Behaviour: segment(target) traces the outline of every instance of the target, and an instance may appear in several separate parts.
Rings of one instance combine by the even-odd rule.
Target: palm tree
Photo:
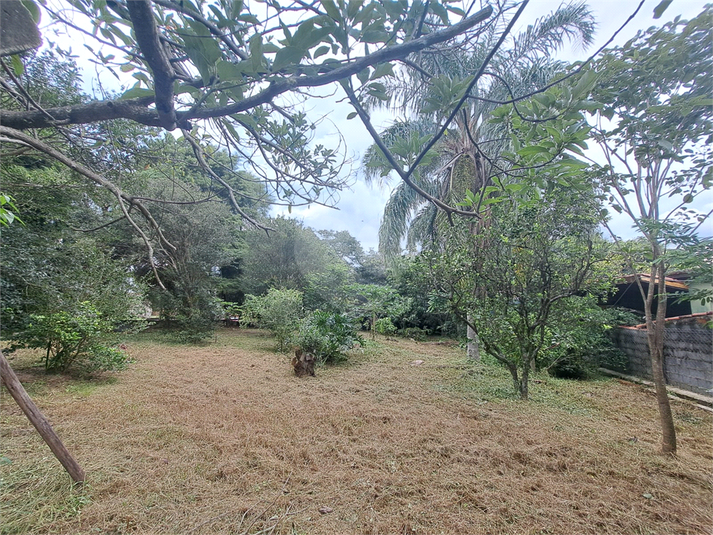
[[[563,46],[566,38],[585,47],[592,43],[595,26],[591,13],[585,3],[578,2],[564,5],[551,14],[540,19],[516,36],[490,62],[489,77],[472,92],[472,96],[456,117],[450,129],[415,173],[414,180],[429,193],[446,202],[457,202],[463,199],[466,189],[476,192],[491,184],[491,177],[496,174],[498,155],[509,146],[502,132],[487,121],[499,102],[528,93],[550,82],[563,68],[563,64],[550,59],[550,54]],[[446,46],[410,61],[419,69],[405,71],[387,88],[392,96],[389,105],[396,111],[406,114],[411,118],[397,121],[383,132],[382,137],[390,151],[408,161],[409,156],[419,151],[425,138],[434,133],[445,111],[441,107],[448,93],[456,91],[481,64],[485,55],[499,38],[498,27],[492,26],[482,39],[467,50],[456,50]],[[384,213],[380,230],[380,249],[387,255],[401,252],[401,242],[405,238],[409,249],[437,241],[437,209],[402,182],[393,191]],[[363,158],[363,168],[368,182],[386,181],[391,168],[378,147],[372,144]]]
[[[415,183],[429,194],[453,206],[465,198],[466,191],[479,192],[490,185],[499,172],[499,155],[509,148],[509,140],[503,131],[488,120],[499,102],[527,94],[547,84],[563,69],[564,65],[551,59],[551,54],[563,46],[567,39],[584,47],[592,43],[595,27],[592,15],[585,2],[577,2],[560,6],[556,11],[540,19],[512,38],[491,60],[488,76],[471,91],[471,97],[456,116],[450,128],[412,176]],[[422,54],[410,62],[417,68],[406,71],[388,88],[392,96],[390,106],[411,118],[396,122],[383,133],[383,140],[391,152],[408,162],[410,156],[419,152],[427,136],[434,134],[443,116],[451,111],[442,109],[443,102],[450,102],[458,91],[467,84],[470,75],[478,70],[488,52],[499,38],[501,29],[494,24],[479,41],[457,51],[445,45],[434,52]],[[380,228],[380,249],[387,257],[401,252],[402,240],[406,239],[407,248],[412,251],[424,246],[437,247],[442,243],[439,234],[445,217],[436,206],[419,195],[402,181],[394,189],[384,211]],[[380,149],[373,144],[364,155],[363,166],[367,182],[386,181],[391,168]],[[468,356],[478,358],[476,335],[468,326]],[[487,224],[487,216],[471,223],[471,232],[477,236],[480,225]]]

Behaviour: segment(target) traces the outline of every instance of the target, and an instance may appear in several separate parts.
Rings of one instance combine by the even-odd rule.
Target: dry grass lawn
[[[223,330],[214,343],[198,348],[159,343],[154,336],[145,335],[126,341],[135,363],[124,372],[95,381],[43,376],[24,353],[11,360],[23,383],[89,476],[84,488],[73,488],[68,477],[9,396],[3,392],[0,496],[2,533],[122,534],[227,534],[250,533],[299,534],[710,534],[713,527],[713,443],[711,414],[683,401],[672,402],[680,441],[678,458],[660,455],[656,404],[651,390],[612,379],[578,382],[541,377],[532,386],[532,401],[524,403],[511,398],[509,376],[497,366],[467,366],[457,345],[382,340],[353,355],[348,364],[318,369],[316,378],[297,379],[291,372],[288,356],[274,353],[271,339],[256,331]]]

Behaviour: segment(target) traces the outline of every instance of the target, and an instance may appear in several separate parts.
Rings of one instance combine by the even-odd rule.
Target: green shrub
[[[295,342],[303,351],[311,353],[316,357],[319,364],[334,363],[346,359],[345,352],[357,344],[362,345],[364,341],[357,333],[355,328],[344,315],[317,311],[312,314],[302,322]]]
[[[416,327],[410,327],[401,330],[399,333],[405,337],[410,338],[416,341],[425,341],[428,334],[426,330]]]
[[[65,372],[72,366],[86,373],[123,369],[129,360],[126,354],[116,349],[111,348],[104,344],[112,330],[112,325],[103,319],[101,313],[90,303],[82,301],[72,313],[64,311],[46,315],[30,315],[30,322],[25,330],[18,334],[19,347],[46,349],[45,356],[41,359],[47,372]]]
[[[625,371],[627,360],[626,355],[615,347],[608,333],[617,325],[627,324],[637,320],[632,314],[615,309],[601,309],[590,299],[578,298],[570,300],[566,313],[571,320],[566,324],[562,323],[547,330],[547,334],[549,347],[542,352],[541,362],[551,376],[570,379],[587,379],[599,366]]]
[[[397,327],[393,323],[390,317],[387,317],[376,320],[375,327],[377,333],[384,335],[394,335],[397,331]]]
[[[204,314],[198,313],[191,315],[179,315],[175,317],[174,322],[175,330],[170,332],[178,342],[185,344],[198,344],[213,336],[215,329],[215,323],[212,318]]]
[[[182,344],[196,344],[206,340],[214,335],[216,321],[224,315],[220,300],[205,288],[200,288],[189,299],[170,291],[154,287],[148,294],[154,308],[160,310],[160,314],[162,326],[166,328],[166,335]]]
[[[275,336],[279,351],[283,351],[288,347],[300,325],[300,321],[304,314],[302,296],[302,292],[289,289],[278,289],[272,288],[263,296],[246,295],[246,301],[242,308],[242,315],[244,323],[269,330]]]

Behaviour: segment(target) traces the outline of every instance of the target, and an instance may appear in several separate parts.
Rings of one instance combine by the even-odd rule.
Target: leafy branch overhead
[[[243,2],[222,1],[220,6],[204,6],[205,14],[190,2],[135,0],[127,3],[77,0],[71,4],[94,25],[92,35],[100,36],[103,48],[114,47],[122,57],[95,51],[99,61],[107,68],[130,72],[137,82],[120,98],[55,109],[3,112],[2,123],[11,128],[23,129],[125,118],[150,126],[161,126],[169,130],[189,126],[192,120],[215,119],[231,120],[239,124],[251,122],[249,118],[237,115],[263,105],[274,105],[274,99],[284,93],[327,85],[353,75],[369,72],[372,81],[390,71],[379,65],[405,57],[469,31],[492,15],[493,9],[488,7],[453,25],[427,23],[417,32],[412,27],[414,17],[424,10],[444,12],[448,8],[434,3],[407,5],[399,2],[351,2],[346,6],[327,0],[309,7],[299,1],[283,7],[275,2],[258,3],[269,15],[260,21]],[[69,23],[62,14],[47,8],[57,23]],[[379,86],[371,84],[369,90],[378,92]],[[362,45],[364,54],[354,56]]]
[[[0,124],[3,145],[41,153],[70,167],[79,179],[91,181],[111,191],[123,214],[150,250],[157,246],[169,252],[172,244],[162,239],[160,226],[137,194],[128,194],[115,179],[75,155],[107,146],[107,138],[95,134],[103,125],[122,120],[145,127],[182,131],[198,163],[224,198],[247,224],[266,228],[240,208],[246,200],[234,186],[243,167],[250,166],[256,179],[265,184],[266,200],[291,207],[314,202],[333,205],[335,192],[345,186],[343,147],[332,147],[316,142],[320,120],[308,117],[303,108],[308,97],[324,97],[324,86],[353,78],[359,81],[358,94],[381,99],[388,99],[381,78],[393,75],[396,63],[446,42],[470,40],[494,21],[490,6],[467,14],[448,2],[379,2],[322,0],[308,4],[298,0],[284,5],[274,1],[246,3],[236,0],[208,3],[192,1],[150,0],[73,0],[60,7],[50,3],[28,4],[49,27],[84,40],[100,70],[114,74],[121,82],[134,79],[119,95],[85,95],[71,102],[34,98],[38,84],[30,78],[19,55],[2,61]],[[231,165],[219,167],[212,154],[226,153]],[[51,44],[51,32],[44,39]]]

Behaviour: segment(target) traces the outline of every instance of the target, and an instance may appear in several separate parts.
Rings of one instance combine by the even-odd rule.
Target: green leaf
[[[314,28],[305,34],[300,31],[302,27],[300,25],[300,29],[296,32],[294,40],[294,45],[306,50],[310,49],[326,39],[331,35],[333,28],[331,27],[322,27]]]
[[[391,18],[395,19],[401,16],[404,12],[404,6],[408,6],[405,2],[403,6],[398,0],[382,0],[381,4],[382,3],[387,13]]]
[[[11,56],[11,64],[15,75],[19,77],[24,74],[24,66],[20,56],[16,54]]]
[[[658,143],[659,146],[670,152],[674,152],[674,148],[673,144],[668,141],[664,140],[659,140]]]
[[[694,196],[693,195],[689,193],[690,194],[686,194],[683,199],[683,203],[688,204],[693,202],[694,198]]]
[[[357,112],[352,112],[347,115],[347,120],[349,120],[353,119],[358,115]]]
[[[263,63],[264,57],[262,47],[262,38],[261,34],[256,34],[250,38],[249,42],[249,46],[251,58],[250,58],[255,72],[259,71],[259,70]]]
[[[144,83],[147,87],[151,87],[151,84],[148,77],[145,73],[141,72],[137,72],[132,75],[134,78]]]
[[[393,76],[393,67],[391,63],[384,63],[379,65],[371,76],[371,80],[375,80],[384,76]]]
[[[327,13],[333,20],[337,21],[341,21],[341,15],[338,9],[333,0],[320,0],[323,7]]]
[[[237,19],[240,14],[243,8],[243,1],[241,0],[233,0],[232,3],[230,13],[230,18],[233,19]]]
[[[150,96],[154,96],[155,94],[153,90],[141,87],[138,82],[133,87],[122,94],[120,98],[123,99],[129,99],[145,97]]]
[[[176,95],[185,94],[187,93],[196,98],[199,98],[201,93],[200,90],[189,84],[176,82],[174,84],[174,92]]]
[[[374,30],[373,29],[364,31],[361,35],[361,42],[366,43],[382,43],[388,40],[390,36],[388,32],[381,30]]]
[[[433,3],[428,4],[430,8],[431,12],[438,16],[445,25],[449,25],[448,13],[446,9],[440,4],[436,2],[431,2]]]
[[[41,16],[40,11],[38,7],[33,0],[21,0],[21,2],[25,8],[29,11],[32,17],[35,24],[39,24]]]
[[[230,116],[238,122],[246,126],[254,129],[257,128],[257,124],[254,118],[250,114],[244,113],[246,114],[235,114]]]
[[[222,60],[217,63],[217,72],[219,77],[221,81],[228,81],[241,80],[243,76],[243,72],[241,68],[237,65],[231,62]]]
[[[329,46],[320,46],[313,54],[313,59],[317,59],[317,58],[326,54],[329,52],[330,48]]]
[[[216,40],[212,38],[209,30],[202,24],[189,19],[188,22],[196,37],[188,35],[183,37],[189,37],[193,47],[197,48],[208,66],[214,66],[222,57],[222,53]],[[188,50],[186,52],[190,54]]]
[[[461,17],[465,17],[466,15],[465,11],[464,11],[460,8],[451,6],[447,6],[447,10],[450,12],[455,14]]]
[[[290,65],[298,65],[303,56],[304,50],[293,46],[288,46],[279,50],[276,55],[273,65],[273,71],[278,71],[283,68]]]
[[[349,0],[347,11],[347,15],[349,19],[354,19],[359,11],[365,0]]]
[[[672,0],[663,0],[654,8],[654,12],[653,18],[655,19],[659,19],[672,2]]]
[[[370,72],[369,68],[368,67],[357,73],[357,77],[359,81],[363,84],[365,84],[369,78]]]
[[[578,99],[586,97],[593,88],[598,78],[597,73],[593,70],[587,70],[572,90],[571,95],[573,99]]]
[[[260,21],[257,16],[256,16],[252,14],[242,14],[236,19],[242,22],[245,22],[249,24],[258,25],[260,24]]]
[[[226,119],[225,118],[222,122],[233,138],[237,143],[240,143],[240,137],[238,133],[234,127],[231,123],[231,122]]]
[[[550,95],[546,93],[538,93],[533,96],[533,99],[540,104],[545,108],[549,108],[554,102],[554,98]]]
[[[532,156],[538,154],[550,154],[550,151],[546,148],[541,146],[535,145],[530,145],[525,147],[524,147],[517,151],[517,154],[524,157],[528,156]]]

